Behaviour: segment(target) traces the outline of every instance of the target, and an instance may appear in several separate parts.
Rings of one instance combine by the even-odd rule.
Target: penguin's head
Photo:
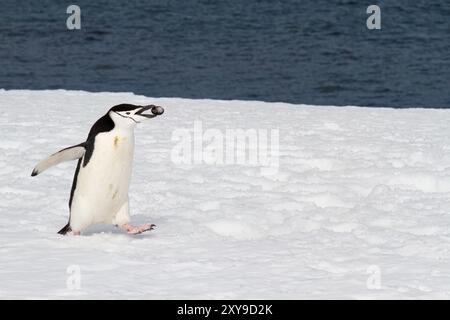
[[[160,106],[152,105],[143,106],[127,104],[121,104],[113,107],[109,110],[108,114],[115,124],[120,125],[126,125],[124,126],[134,125],[148,119],[153,118],[164,113],[164,109]]]

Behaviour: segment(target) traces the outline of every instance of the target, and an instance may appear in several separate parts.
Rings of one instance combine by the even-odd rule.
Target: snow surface
[[[359,299],[398,298],[433,298],[448,299],[450,295],[450,128],[450,111],[417,109],[402,110],[347,107],[316,107],[278,103],[150,98],[129,93],[91,93],[76,91],[0,91],[0,164],[0,298],[108,298],[197,299],[235,298],[254,299],[355,298]],[[61,148],[84,141],[90,127],[112,105],[124,103],[160,104],[167,110],[163,116],[139,125],[136,131],[136,151],[130,198],[132,216],[137,223],[150,222],[158,226],[153,232],[131,237],[110,226],[95,226],[79,237],[56,235],[57,231],[68,221],[67,205],[75,163],[64,163],[34,178],[29,175],[37,161]],[[260,168],[255,166],[198,164],[178,165],[171,161],[171,151],[176,143],[170,139],[175,129],[193,128],[194,120],[201,120],[204,128],[213,128],[224,131],[228,128],[280,129],[280,160],[278,174],[262,176]],[[66,285],[72,270],[80,267],[80,290]],[[380,279],[380,288],[373,288],[374,279]]]

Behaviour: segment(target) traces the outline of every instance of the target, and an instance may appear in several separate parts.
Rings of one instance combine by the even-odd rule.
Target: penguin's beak
[[[147,105],[149,106],[144,106],[137,112],[134,114],[139,115],[148,118],[152,118],[162,114],[164,113],[164,109],[162,107],[153,105]],[[144,112],[148,110],[152,110],[151,111],[152,114],[145,114]]]

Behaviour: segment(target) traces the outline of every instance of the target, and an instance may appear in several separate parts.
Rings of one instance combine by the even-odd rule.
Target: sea
[[[242,0],[238,1],[186,0],[181,1],[143,0],[74,0],[68,1],[46,0],[37,1],[11,0],[0,0],[0,89],[66,89],[99,92],[131,92],[153,97],[169,97],[253,100],[315,105],[388,107],[397,108],[419,107],[424,108],[450,108],[450,1],[426,0],[366,0]],[[368,29],[367,22],[375,12],[366,10],[374,4],[379,8],[378,29]],[[69,29],[67,21],[73,27],[74,11],[66,11],[71,4],[80,8],[80,29]]]

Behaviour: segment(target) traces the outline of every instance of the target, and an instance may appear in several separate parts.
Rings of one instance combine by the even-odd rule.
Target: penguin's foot
[[[82,233],[79,231],[72,231],[72,234],[76,236],[78,236]]]
[[[128,223],[123,225],[120,228],[129,234],[139,234],[144,232],[147,231],[153,230],[155,226],[154,224],[145,224],[138,226],[134,226]]]

